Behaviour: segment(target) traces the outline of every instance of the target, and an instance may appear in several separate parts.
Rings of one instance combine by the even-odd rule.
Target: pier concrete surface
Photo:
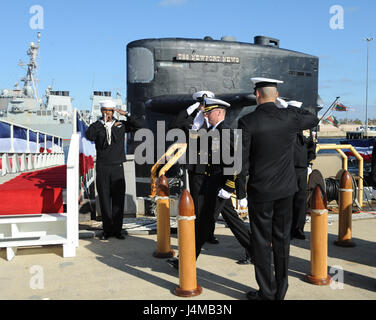
[[[206,243],[197,262],[197,282],[203,290],[201,295],[190,298],[177,297],[173,292],[179,283],[178,272],[166,260],[153,257],[157,238],[157,234],[129,233],[124,241],[113,238],[103,242],[95,237],[81,237],[75,258],[63,258],[61,246],[20,248],[12,261],[5,260],[5,249],[0,250],[0,300],[7,300],[138,300],[183,300],[187,301],[204,300],[246,300],[246,292],[252,289],[258,290],[253,265],[239,265],[235,261],[244,257],[244,251],[223,222],[217,225],[215,233],[220,243],[216,245]],[[353,241],[357,246],[350,248],[337,247],[334,243],[338,236],[338,219],[328,219],[328,273],[332,278],[330,285],[322,286],[313,285],[304,281],[305,277],[310,271],[310,221],[305,226],[306,240],[291,240],[289,271],[289,287],[285,300],[376,300],[376,294],[376,217],[373,213],[363,217],[359,214],[353,221],[352,228]],[[178,254],[177,233],[171,235],[171,247]]]

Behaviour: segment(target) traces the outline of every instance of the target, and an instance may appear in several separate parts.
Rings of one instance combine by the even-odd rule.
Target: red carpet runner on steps
[[[5,183],[0,186],[0,215],[30,214],[51,213],[63,213],[63,203],[62,190],[66,188],[66,165],[56,167],[24,173]]]

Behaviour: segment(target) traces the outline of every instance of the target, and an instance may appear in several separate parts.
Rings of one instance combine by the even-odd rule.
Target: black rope
[[[327,201],[330,202],[334,200],[338,200],[339,198],[339,180],[332,178],[327,178],[325,179],[326,191]]]
[[[327,201],[330,202],[334,200],[338,201],[339,199],[339,192],[340,184],[339,180],[338,180],[334,178],[326,178],[325,181],[326,191]],[[374,209],[370,201],[373,199],[368,199],[368,197],[366,193],[362,193],[364,194],[369,206],[372,211],[374,211]],[[366,181],[366,179],[362,178],[363,181],[366,187],[368,187],[368,185]],[[358,204],[356,198],[355,201],[356,205],[360,208]],[[352,182],[356,183],[354,180]]]

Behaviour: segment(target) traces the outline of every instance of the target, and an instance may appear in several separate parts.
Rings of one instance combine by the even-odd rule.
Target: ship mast
[[[33,88],[34,96],[36,100],[37,105],[40,105],[38,93],[36,85],[36,80],[34,75],[35,71],[37,68],[37,60],[39,49],[41,35],[39,31],[37,35],[38,39],[37,45],[33,42],[30,43],[30,47],[26,54],[30,56],[29,64],[25,64],[20,61],[18,64],[20,66],[27,66],[27,72],[26,76],[22,79],[20,80],[24,82],[24,89],[31,87]]]

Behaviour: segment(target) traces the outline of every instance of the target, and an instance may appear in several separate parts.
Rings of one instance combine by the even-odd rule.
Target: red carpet
[[[0,186],[0,215],[28,214],[49,213],[63,213],[63,204],[62,191],[66,186],[66,165],[56,167],[24,173],[5,183]]]

